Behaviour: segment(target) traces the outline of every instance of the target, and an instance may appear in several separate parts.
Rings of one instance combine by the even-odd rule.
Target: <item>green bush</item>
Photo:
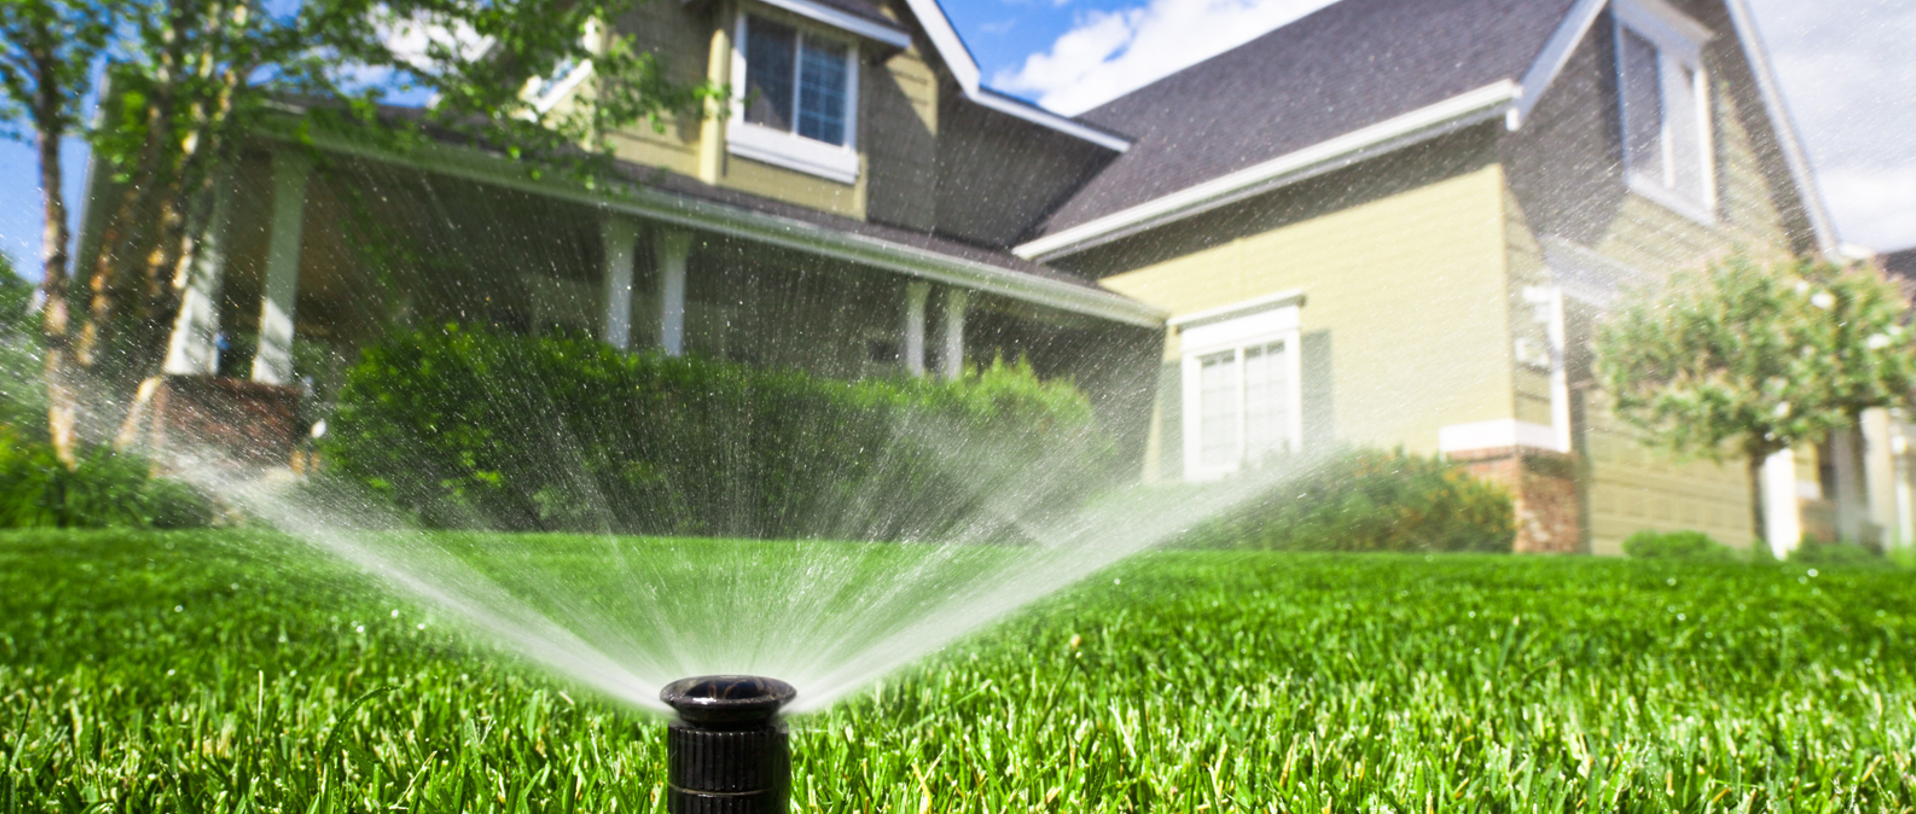
[[[1629,557],[1639,559],[1667,559],[1728,561],[1736,558],[1733,551],[1702,532],[1691,530],[1664,532],[1648,529],[1643,529],[1629,536],[1622,544],[1623,551]]]
[[[369,349],[346,377],[322,452],[335,470],[389,498],[423,524],[436,527],[700,534],[755,537],[828,536],[855,539],[911,539],[954,532],[991,536],[1011,533],[1011,522],[1075,505],[1106,481],[1113,448],[1082,394],[1066,383],[1040,382],[1027,365],[998,362],[950,383],[911,379],[847,382],[697,358],[624,353],[587,338],[518,337],[451,326],[393,336]]]
[[[1300,551],[1392,552],[1509,552],[1516,532],[1512,502],[1504,490],[1438,458],[1408,454],[1400,449],[1391,453],[1379,450],[1350,450],[1301,467],[1299,471],[1276,479],[1276,485],[1246,508],[1198,528],[1190,538],[1197,546]]]
[[[150,463],[138,457],[98,446],[81,450],[78,467],[70,472],[57,459],[50,445],[28,439],[15,429],[0,424],[0,528],[188,528],[208,525],[213,513],[210,504],[188,486],[151,475]]]
[[[1806,536],[1798,546],[1788,554],[1788,561],[1797,564],[1824,567],[1860,566],[1865,567],[1891,567],[1894,563],[1874,549],[1862,545],[1845,542],[1824,543]]]

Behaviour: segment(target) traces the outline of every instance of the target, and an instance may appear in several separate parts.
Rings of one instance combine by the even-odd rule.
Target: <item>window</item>
[[[1298,449],[1301,434],[1301,414],[1299,402],[1298,312],[1302,294],[1289,292],[1172,320],[1184,347],[1184,460],[1187,479],[1200,480],[1218,477]]]
[[[1689,19],[1653,0],[1637,0],[1615,5],[1618,23],[1616,40],[1624,167],[1631,189],[1692,217],[1708,221],[1715,204],[1707,83],[1700,67],[1700,49],[1709,32]]]
[[[854,148],[856,49],[849,43],[758,16],[741,16],[734,69],[738,94],[734,123],[727,129],[732,153],[848,183],[857,179],[858,163]]]

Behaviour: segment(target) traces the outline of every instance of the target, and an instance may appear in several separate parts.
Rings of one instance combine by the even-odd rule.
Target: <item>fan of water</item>
[[[1057,427],[966,433],[931,418],[900,419],[880,445],[859,451],[863,481],[771,512],[807,515],[805,539],[759,540],[627,536],[633,516],[581,461],[618,452],[555,417],[569,410],[563,381],[544,394],[521,392],[506,380],[468,393],[525,419],[561,505],[588,534],[529,536],[420,530],[353,487],[220,480],[221,467],[203,467],[200,478],[248,513],[359,566],[402,592],[465,621],[472,631],[540,665],[635,706],[659,710],[658,688],[681,677],[722,673],[776,676],[799,687],[793,711],[815,710],[1011,611],[1180,532],[1261,491],[1255,479],[1203,491],[1132,486],[1161,341],[1155,329],[1112,325],[1008,298],[940,292],[937,351],[978,360],[1035,353],[1041,373],[1087,378],[1104,425],[1137,437],[1112,486],[1061,504],[1058,484],[1111,476],[1044,453]],[[309,222],[307,244],[329,247],[332,265],[301,290],[301,313],[324,313],[335,351],[330,362],[304,337],[294,351],[325,391],[351,354],[350,336],[375,337],[387,326],[464,322],[512,332],[593,333],[610,324],[606,293],[617,289],[635,348],[682,328],[687,352],[753,364],[804,369],[827,380],[904,375],[896,343],[908,289],[894,272],[715,235],[694,236],[678,329],[655,326],[662,289],[641,264],[628,294],[601,281],[600,211],[375,164],[323,165],[309,193],[309,210],[332,214]],[[720,482],[752,489],[750,428],[725,429],[741,440],[663,454],[693,457]],[[804,436],[832,442],[841,428],[797,415]],[[650,420],[630,413],[593,419],[602,440],[606,424]],[[766,525],[743,517],[726,527],[747,538]],[[669,240],[641,230],[638,257]],[[452,524],[469,530],[497,526],[483,516]],[[229,297],[247,293],[244,279],[229,285]],[[240,222],[265,205],[239,207]],[[740,505],[778,503],[755,494]]]

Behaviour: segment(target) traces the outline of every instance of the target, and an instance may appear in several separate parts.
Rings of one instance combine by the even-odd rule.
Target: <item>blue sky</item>
[[[1806,0],[1749,0],[1842,239],[1880,250],[1916,246],[1916,59],[1909,47],[1916,39],[1916,4],[1903,0],[1845,0],[1839,4]],[[947,12],[975,55],[988,84],[1070,114],[1080,111],[1254,37],[1328,4],[1327,0],[944,0]],[[0,141],[0,246],[28,276],[37,277],[41,226],[37,175],[31,147]],[[84,175],[84,150],[77,144],[66,148],[67,200],[77,202]]]

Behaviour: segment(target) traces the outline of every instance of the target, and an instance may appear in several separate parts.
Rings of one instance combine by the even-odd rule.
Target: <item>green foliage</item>
[[[1113,446],[1082,395],[1067,383],[1039,382],[1027,365],[998,362],[950,383],[911,380],[846,382],[702,359],[626,354],[589,339],[515,337],[452,327],[395,335],[368,350],[342,386],[323,451],[338,471],[386,496],[425,524],[442,527],[695,533],[755,537],[815,535],[856,539],[924,538],[988,516],[1003,524],[1074,505],[1107,481]]]
[[[1730,561],[1736,559],[1733,551],[1702,532],[1693,530],[1662,532],[1650,529],[1644,529],[1632,534],[1623,542],[1622,547],[1626,556],[1637,559],[1664,559]]]
[[[1900,811],[1916,804],[1908,756],[1916,752],[1916,600],[1905,573],[1854,569],[1831,572],[1589,558],[1346,556],[1204,551],[1154,554],[1120,566],[823,713],[793,720],[794,811],[1082,812],[1323,811],[1671,812]],[[663,812],[665,727],[459,640],[446,620],[382,598],[285,539],[202,533],[18,534],[0,537],[0,807],[0,812],[83,811],[97,794],[122,811]],[[730,542],[642,540],[672,565],[734,562]],[[542,536],[527,551],[567,557],[565,541]]]
[[[1619,416],[1645,433],[1649,440],[1674,451],[1718,460],[1732,454],[1757,462],[1775,452],[1853,424],[1863,408],[1902,405],[1916,387],[1916,335],[1904,328],[1907,306],[1893,286],[1873,270],[1806,261],[1763,268],[1740,256],[1709,266],[1702,274],[1675,277],[1659,296],[1638,301],[1619,311],[1600,333],[1597,344],[1599,378],[1613,398]]]
[[[207,501],[185,485],[152,475],[150,464],[136,456],[115,452],[106,446],[82,450],[75,470],[62,467],[50,445],[27,439],[11,428],[0,424],[0,528],[181,528],[205,526],[213,514]]]
[[[1413,455],[1402,451],[1350,450],[1310,464],[1295,473],[1279,478],[1272,489],[1242,510],[1209,523],[1194,532],[1190,541],[1199,546],[1299,551],[1396,552],[1433,551],[1508,552],[1514,542],[1515,524],[1511,500],[1504,490],[1438,458]]]
[[[1842,542],[1824,543],[1806,536],[1796,548],[1790,551],[1788,558],[1789,563],[1822,567],[1891,567],[1894,563],[1874,549],[1854,543]]]
[[[42,363],[41,336],[34,313],[30,312],[34,292],[32,285],[17,276],[10,260],[4,253],[0,253],[0,424],[25,429],[30,428],[39,435],[45,435],[47,409],[44,384],[40,376]]]

